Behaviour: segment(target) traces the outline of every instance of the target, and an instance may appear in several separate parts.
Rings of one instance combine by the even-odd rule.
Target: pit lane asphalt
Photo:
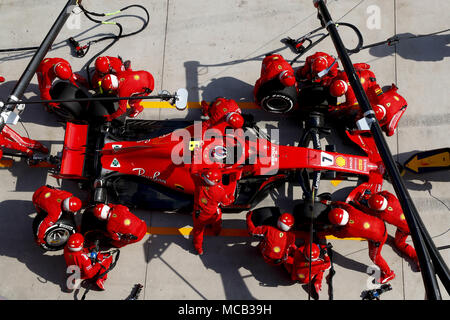
[[[295,56],[278,40],[287,36],[295,38],[320,26],[311,1],[288,0],[282,3],[267,0],[195,1],[167,0],[127,1],[85,1],[84,6],[92,11],[113,12],[127,4],[136,3],[143,5],[149,10],[151,19],[149,28],[137,36],[121,40],[106,53],[132,60],[132,68],[149,70],[154,76],[157,90],[165,89],[173,92],[180,87],[187,87],[191,103],[223,96],[242,102],[252,102],[252,87],[259,75],[262,59],[266,53],[277,51],[289,59]],[[300,285],[291,283],[285,271],[265,264],[255,248],[257,242],[243,235],[206,237],[203,257],[195,255],[188,235],[175,230],[174,234],[149,233],[142,242],[123,248],[117,267],[110,273],[105,292],[90,291],[87,299],[125,299],[136,282],[145,285],[140,299],[271,299],[307,299],[307,292]],[[403,163],[413,152],[448,147],[450,122],[448,92],[449,32],[425,38],[401,41],[396,47],[378,47],[352,55],[352,62],[368,62],[383,87],[395,82],[408,102],[408,110],[401,120],[397,134],[387,139],[393,155]],[[32,193],[43,184],[58,185],[58,181],[47,174],[46,170],[29,168],[18,160],[11,169],[0,169],[0,296],[6,299],[74,299],[74,292],[65,292],[65,264],[61,252],[44,253],[32,242],[31,225],[33,216]],[[430,33],[448,28],[450,3],[434,0],[425,2],[401,0],[329,0],[329,9],[335,21],[349,22],[359,27],[367,44],[384,40],[395,34],[404,36]],[[5,0],[0,3],[0,41],[2,48],[38,45],[65,4],[65,0],[21,1]],[[449,171],[423,176],[405,175],[405,183],[428,230],[445,261],[450,262],[449,237]],[[359,294],[371,284],[367,268],[373,264],[368,257],[367,243],[362,241],[330,240],[334,247],[336,275],[333,280],[334,299],[360,299]],[[424,291],[420,273],[395,251],[390,238],[381,253],[397,276],[391,283],[393,290],[384,294],[381,299],[424,299]],[[81,40],[116,31],[112,26],[95,26],[80,15],[71,18],[56,40],[54,49],[47,56],[67,58],[75,71],[80,70],[90,57],[103,48],[103,44],[94,45],[83,60],[73,56],[65,41],[72,35]],[[64,134],[63,127],[39,105],[29,105],[21,118],[30,136],[50,147],[52,155],[61,150]],[[280,128],[280,144],[292,144],[298,142],[301,132],[290,117],[270,115],[259,110],[245,108],[244,112],[254,114],[259,126],[267,129]],[[30,51],[0,55],[0,73],[7,81],[0,85],[0,95],[4,101],[31,58]],[[191,228],[192,218],[186,215],[135,211],[152,228]],[[192,107],[182,112],[173,109],[148,107],[138,118],[147,119],[200,118],[199,110]],[[301,198],[300,189],[284,185],[258,206],[276,205],[288,212],[293,206],[292,198]],[[332,191],[334,199],[343,199],[355,182],[342,182],[335,186],[328,181],[321,181],[321,192]],[[245,212],[224,215],[224,229],[245,229]],[[142,23],[137,9],[118,19],[128,31],[136,30]],[[323,51],[336,54],[331,40],[327,39],[310,52]],[[342,144],[338,137],[330,136],[326,142],[337,144],[337,152],[346,152],[349,147]],[[24,96],[36,99],[38,92],[35,77]],[[356,39],[347,31],[342,31],[347,47],[354,47]],[[73,183],[61,181],[62,188],[83,196]],[[328,299],[325,279],[320,299]],[[18,124],[14,129],[26,136],[25,130]],[[387,181],[384,187],[393,193],[392,185]],[[388,226],[389,234],[393,236],[396,229]],[[441,286],[444,299],[450,298]]]

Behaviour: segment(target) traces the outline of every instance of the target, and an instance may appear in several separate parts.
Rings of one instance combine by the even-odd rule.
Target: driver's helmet
[[[94,209],[94,213],[93,211],[95,217],[102,220],[106,220],[108,219],[111,208],[111,207],[105,204],[97,204]]]
[[[82,203],[80,199],[74,196],[70,197],[69,197],[63,200],[62,207],[64,211],[72,212],[73,213],[77,212],[81,209],[82,205]]]
[[[296,82],[295,76],[292,70],[285,70],[279,74],[279,79],[282,84],[287,87],[294,86]]]
[[[102,78],[101,83],[102,88],[107,91],[113,90],[117,90],[119,87],[119,80],[117,76],[115,75],[109,74]]]
[[[288,213],[283,213],[278,219],[277,224],[278,228],[284,231],[288,231],[293,227],[294,223],[294,217],[292,214]]]
[[[211,186],[213,186],[220,182],[222,178],[222,174],[220,170],[215,168],[212,169],[210,169],[204,172],[201,176],[204,182]]]
[[[237,112],[230,112],[226,117],[226,122],[227,122],[235,129],[242,128],[242,127],[244,123],[244,119],[241,114],[240,114]]]
[[[70,65],[66,62],[59,62],[55,64],[53,68],[55,75],[59,78],[63,80],[68,80],[71,78],[72,74],[72,70]]]
[[[110,61],[108,57],[104,56],[97,58],[95,62],[95,70],[102,74],[105,74],[110,72]]]
[[[329,221],[333,224],[343,226],[347,224],[349,220],[349,213],[345,210],[341,208],[332,208],[328,214]]]
[[[368,203],[369,208],[370,208],[377,211],[383,211],[387,208],[388,204],[388,202],[386,198],[379,194],[375,194],[369,198]]]
[[[342,80],[334,80],[330,86],[329,91],[330,89],[330,94],[334,97],[339,97],[343,95],[347,92],[348,88],[348,85],[346,81]]]
[[[308,261],[314,261],[318,260],[320,255],[320,249],[318,245],[314,243],[313,242],[311,246],[309,243],[304,244],[303,253],[305,257]],[[311,256],[311,260],[310,259]]]
[[[72,251],[79,251],[83,249],[84,239],[83,235],[79,233],[74,233],[68,238],[67,245],[69,250]]]

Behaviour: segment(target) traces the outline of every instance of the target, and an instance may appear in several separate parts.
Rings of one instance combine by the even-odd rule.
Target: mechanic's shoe
[[[104,284],[104,280],[102,279],[98,279],[96,282],[96,284],[100,290],[103,290],[101,291],[105,290]]]
[[[395,274],[391,269],[391,271],[385,274],[381,275],[381,276],[378,282],[381,284],[384,284],[394,279],[395,278]]]
[[[125,70],[129,70],[131,66],[131,62],[132,61],[128,60],[123,63]]]

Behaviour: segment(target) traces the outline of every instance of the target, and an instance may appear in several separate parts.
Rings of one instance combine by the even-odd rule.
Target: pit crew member
[[[80,275],[81,279],[91,279],[95,277],[98,277],[95,282],[97,286],[100,290],[105,290],[104,283],[108,277],[108,273],[105,273],[109,268],[112,262],[112,256],[107,254],[98,253],[95,251],[90,252],[87,248],[84,247],[84,238],[82,234],[78,233],[74,233],[69,238],[64,250],[64,257],[67,267],[74,265],[80,267]]]
[[[291,252],[297,248],[295,244],[295,234],[290,230],[294,224],[294,219],[293,215],[286,213],[281,214],[277,221],[277,228],[269,225],[263,225],[256,227],[251,219],[252,215],[252,210],[247,215],[246,219],[247,223],[247,229],[250,235],[255,237],[261,239],[258,247],[262,255],[265,262],[271,265],[279,265],[286,261]]]
[[[145,222],[137,217],[129,211],[128,207],[122,205],[108,204],[97,204],[94,209],[94,216],[99,219],[107,221],[106,227],[107,235],[111,241],[112,245],[118,248],[141,241],[147,232],[147,226]]]
[[[38,245],[41,245],[45,243],[44,237],[46,230],[59,220],[63,212],[63,211],[75,214],[82,208],[82,203],[80,199],[76,197],[71,193],[63,190],[59,190],[50,186],[42,186],[33,193],[32,200],[38,214],[45,214],[46,216],[39,225],[37,229],[37,234],[35,234],[35,240]]]

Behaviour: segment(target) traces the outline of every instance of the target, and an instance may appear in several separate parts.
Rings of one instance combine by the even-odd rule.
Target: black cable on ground
[[[78,5],[86,17],[91,21],[95,23],[102,24],[111,24],[116,25],[119,29],[119,34],[115,36],[106,36],[96,40],[88,42],[89,43],[85,46],[88,51],[91,44],[100,42],[111,39],[113,40],[110,44],[91,58],[86,64],[86,68],[88,79],[89,85],[92,86],[90,74],[90,66],[94,60],[105,52],[109,49],[119,40],[123,38],[133,36],[143,31],[148,25],[150,21],[150,16],[148,11],[145,7],[136,4],[127,6],[115,12],[109,13],[98,13],[86,10],[80,3]],[[107,21],[99,20],[93,17],[107,17],[115,15],[127,10],[131,8],[139,8],[143,10],[146,15],[146,19],[142,27],[136,31],[127,34],[123,34],[123,28],[121,24],[116,22],[111,22]],[[85,54],[88,52],[86,50]]]

